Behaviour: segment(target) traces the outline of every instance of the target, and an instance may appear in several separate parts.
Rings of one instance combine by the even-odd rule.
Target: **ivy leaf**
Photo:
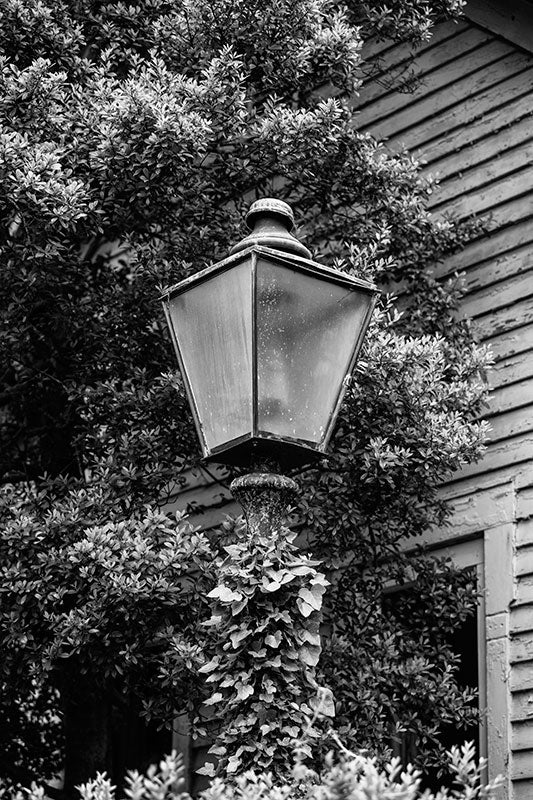
[[[241,701],[246,699],[250,696],[254,694],[254,689],[251,684],[247,684],[239,683],[236,688],[237,688],[237,699]]]
[[[324,590],[322,586],[318,585],[309,590],[303,587],[299,590],[298,596],[315,610],[320,611],[322,604],[322,597]]]
[[[250,630],[243,628],[238,631],[231,633],[229,637],[233,647],[236,650],[239,644],[251,634]]]
[[[282,639],[282,635],[280,631],[276,631],[274,634],[270,634],[266,636],[264,640],[267,645],[273,648],[278,648]]]
[[[296,599],[296,603],[299,610],[303,617],[307,618],[312,614],[315,609],[299,597]]]
[[[331,718],[335,717],[335,703],[332,691],[326,687],[320,687],[317,693],[316,697],[311,698],[309,702],[313,710]]]
[[[215,777],[215,765],[211,762],[206,762],[202,767],[196,770],[197,774],[209,777]]]
[[[269,593],[274,592],[280,589],[282,584],[278,580],[267,581],[264,577],[262,586],[264,590]]]
[[[315,633],[308,630],[304,629],[301,634],[301,639],[306,642],[318,648],[321,644],[321,638],[319,633]]]
[[[313,568],[308,566],[301,565],[301,566],[290,567],[290,572],[295,576],[305,576],[313,573]]]
[[[225,699],[224,698],[223,694],[219,692],[215,692],[211,697],[204,701],[204,705],[208,706],[217,704],[223,701]]]
[[[247,598],[244,598],[240,601],[231,603],[231,610],[232,616],[236,616],[246,607],[248,602]]]
[[[207,674],[218,668],[220,665],[220,658],[216,655],[212,660],[205,664],[200,667],[198,671],[203,674]]]
[[[299,649],[299,657],[301,662],[313,667],[317,665],[319,660],[321,649],[320,647],[305,647],[305,646]]]

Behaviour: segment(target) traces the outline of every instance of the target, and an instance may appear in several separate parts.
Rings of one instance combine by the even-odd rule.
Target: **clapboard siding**
[[[508,201],[523,195],[527,196],[526,205],[533,211],[531,192],[533,184],[533,166],[529,166],[522,169],[516,169],[509,174],[505,174],[497,180],[487,183],[482,182],[484,177],[482,170],[478,176],[478,183],[474,188],[451,201],[438,206],[439,213],[443,209],[449,214],[458,218],[464,218],[473,215],[485,214]],[[528,162],[517,156],[518,163],[523,164]],[[438,193],[434,196],[438,199]]]
[[[533,482],[533,464],[530,460],[517,464],[510,462],[498,471],[481,474],[475,474],[470,478],[465,478],[455,483],[444,484],[440,493],[443,499],[449,502],[452,507],[461,498],[465,499],[472,495],[478,495],[482,497],[484,492],[492,488],[500,487],[507,482],[512,482],[526,478]],[[482,530],[487,521],[485,516],[480,516],[479,530]],[[457,535],[461,536],[461,530],[453,532]]]
[[[511,777],[515,779],[533,778],[533,749],[529,750],[519,751],[514,754],[511,769]]]
[[[511,634],[517,634],[530,631],[532,626],[533,612],[533,604],[524,604],[514,608],[511,615],[511,623],[510,628]],[[526,663],[515,666],[511,674],[511,688],[518,691],[531,688],[533,690],[533,665]],[[533,736],[533,730],[531,735]]]
[[[500,135],[500,131],[493,128],[488,130],[488,135],[475,137],[471,134],[462,151],[452,153],[447,157],[435,160],[425,167],[425,173],[429,172],[440,180],[439,201],[459,194],[463,191],[463,187],[470,188],[470,184],[475,185],[475,176],[474,170],[482,165],[486,171],[485,176],[496,177],[501,170],[502,159],[504,155],[511,160],[513,152],[524,142],[532,138],[532,112],[528,110],[524,115],[524,100],[521,99],[512,105],[517,114],[517,119],[513,120],[509,114],[511,106],[505,108],[505,136]],[[494,115],[501,121],[502,113],[499,111]],[[482,139],[482,146],[475,147],[474,144],[481,144]]]
[[[479,236],[471,241],[466,248],[455,254],[436,266],[436,275],[440,277],[460,271],[465,271],[468,277],[475,266],[484,271],[495,268],[508,253],[523,245],[531,246],[531,229],[533,225],[533,209],[521,199],[508,204],[510,224],[506,227],[493,227],[485,234]],[[481,285],[486,285],[481,271],[480,280]]]
[[[533,432],[531,432],[493,443],[489,441],[486,451],[479,463],[465,466],[450,479],[449,483],[459,483],[466,478],[503,469],[510,465],[516,466],[526,462],[530,462],[533,451]]]
[[[494,138],[502,130],[531,117],[532,109],[527,101],[529,92],[528,83],[524,82],[519,88],[518,95],[513,98],[504,98],[504,104],[496,106],[479,116],[471,118],[467,126],[460,127],[445,133],[434,145],[431,154],[425,155],[426,170],[439,173],[443,176],[456,172],[458,160],[463,161],[465,169],[489,152],[494,144]],[[484,140],[483,151],[471,146]],[[461,151],[461,155],[458,159],[457,153]]]
[[[408,100],[399,107],[397,102],[398,92],[386,96],[362,109],[356,121],[359,128],[374,133],[380,138],[405,137],[407,132],[422,123],[426,122],[426,130],[436,132],[428,134],[428,138],[438,137],[440,118],[447,114],[454,122],[453,127],[464,124],[465,96],[486,94],[486,90],[499,83],[508,74],[519,74],[529,66],[530,58],[525,54],[515,52],[508,44],[493,39],[471,53],[463,56],[458,54],[453,62],[429,73],[422,84],[422,89],[413,95],[401,95]],[[438,94],[440,114],[435,115],[435,99]]]
[[[482,46],[492,42],[494,38],[490,33],[464,25],[462,31],[455,32],[450,36],[441,36],[437,43],[433,37],[424,50],[419,51],[413,66],[410,53],[406,53],[405,47],[399,46],[390,51],[380,62],[380,72],[365,82],[359,91],[356,102],[358,109],[362,109],[370,103],[379,99],[386,106],[394,108],[394,100],[396,93],[395,84],[403,71],[411,73],[415,76],[424,75],[432,71],[442,71],[443,65],[449,64],[456,70],[457,53],[461,52],[466,60],[469,55],[472,60],[468,65],[471,72],[472,64],[480,56],[474,52]],[[513,49],[507,48],[502,52],[509,53]],[[483,57],[480,63],[485,63]]]
[[[364,80],[364,84],[379,80],[384,74],[388,74],[397,66],[404,63],[413,56],[413,49],[401,44],[396,44],[387,39],[373,39],[365,41],[362,52],[363,67],[369,77]],[[416,50],[416,54],[422,53],[427,49],[470,28],[470,24],[465,20],[450,20],[434,28],[431,38]]]
[[[527,368],[533,346],[533,321],[523,326],[492,337],[489,342],[491,350],[497,361],[489,372],[489,385],[496,386],[525,378],[527,374],[521,374]],[[520,367],[520,374],[512,366]],[[505,373],[513,377],[505,378]]]
[[[529,321],[533,319],[533,297],[528,297],[524,300],[520,300],[520,295],[517,295],[516,301],[507,305],[489,314],[484,314],[475,320],[474,328],[479,338],[482,340],[488,339],[501,333],[525,326]]]
[[[530,251],[525,250],[511,261],[516,271],[502,279],[496,280],[493,275],[491,284],[475,291],[470,291],[462,304],[462,310],[465,315],[474,319],[488,314],[495,310],[515,303],[518,298],[523,298],[533,294],[533,259]],[[467,280],[468,289],[472,288],[469,280]],[[530,267],[525,272],[521,269],[526,267]],[[490,276],[490,270],[486,271]]]
[[[467,291],[461,313],[473,319],[473,329],[479,339],[491,345],[496,363],[490,374],[490,384],[496,391],[487,411],[492,427],[486,456],[477,464],[468,466],[455,476],[451,484],[533,460],[533,127],[532,122],[533,56],[471,21],[449,36],[449,28],[417,57],[414,65],[421,83],[410,96],[379,86],[363,86],[358,125],[379,137],[386,137],[391,148],[407,147],[419,151],[426,164],[425,173],[440,172],[440,184],[430,197],[429,204],[435,214],[466,218],[473,214],[483,216],[490,233],[482,232],[465,249],[437,266],[437,275],[444,277],[460,270]],[[389,51],[386,62],[391,67],[402,63],[401,47]]]
[[[449,133],[456,133],[459,138],[469,139],[466,128],[497,108],[502,116],[506,107],[510,102],[520,98],[522,102],[530,95],[533,78],[533,66],[521,66],[532,60],[524,55],[516,64],[512,74],[507,77],[500,77],[507,74],[506,65],[501,62],[493,67],[494,83],[487,90],[468,95],[461,101],[449,107],[445,104],[444,109],[406,130],[395,132],[392,128],[389,134],[390,143],[397,149],[406,148],[416,153],[421,149],[427,152],[431,143],[431,154],[427,155],[428,160],[435,159],[450,152]],[[383,128],[376,132],[383,136],[387,130]],[[448,132],[448,137],[442,136],[443,132]],[[461,146],[455,143],[454,147]]]
[[[490,409],[486,416],[490,419],[493,415],[502,413],[511,409],[520,410],[522,407],[527,406],[533,397],[533,378],[527,378],[526,380],[517,382],[510,385],[505,385],[497,388],[492,391],[490,401]]]
[[[526,238],[531,235],[532,220],[515,225],[507,233],[507,237],[501,237],[501,244],[509,249],[501,253],[499,257],[468,268],[466,275],[467,286],[470,292],[480,289],[491,292],[491,285],[499,283],[509,278],[518,277],[522,272],[530,271],[533,267],[533,255],[530,244]],[[499,244],[494,244],[496,236],[491,241],[497,253]],[[526,240],[525,244],[521,244],[522,240]]]
[[[510,127],[508,132],[515,134],[506,138],[502,144],[502,136],[495,136],[489,141],[483,142],[483,148],[472,148],[484,160],[476,164],[474,155],[469,159],[465,159],[466,163],[450,178],[444,180],[441,176],[439,189],[430,205],[434,211],[470,192],[475,192],[482,186],[490,185],[496,180],[520,171],[525,165],[533,163],[533,119],[529,117]],[[457,167],[461,164],[457,158]]]
[[[531,545],[518,548],[516,558],[516,572],[517,576],[533,576],[533,542]],[[533,621],[533,617],[532,615],[531,621]]]
[[[529,780],[519,781],[515,782],[514,787],[513,796],[513,800],[530,800],[533,796],[533,781]]]
[[[533,431],[533,397],[529,397],[530,404],[518,407],[504,413],[499,413],[493,417],[489,418],[491,425],[491,430],[489,436],[490,442],[500,442],[523,433]]]
[[[513,725],[513,734],[515,746],[515,750],[519,751],[526,750],[533,750],[533,727],[528,724],[522,724],[516,721]]]

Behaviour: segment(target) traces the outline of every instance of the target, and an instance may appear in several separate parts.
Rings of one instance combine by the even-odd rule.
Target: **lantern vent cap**
[[[254,245],[266,246],[284,252],[292,253],[310,260],[311,252],[291,232],[294,227],[294,215],[290,205],[281,200],[274,198],[262,198],[252,204],[246,216],[246,223],[252,232],[231,248],[230,253],[234,254]]]

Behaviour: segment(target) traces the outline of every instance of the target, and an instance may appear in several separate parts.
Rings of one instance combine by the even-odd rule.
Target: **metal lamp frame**
[[[376,300],[378,290],[374,285],[294,254],[287,254],[263,245],[252,245],[166,289],[161,296],[167,321],[188,397],[205,461],[242,465],[247,460],[253,460],[253,453],[262,458],[272,457],[290,467],[304,464],[324,457],[347,386],[347,379],[353,371]],[[328,282],[344,286],[349,291],[358,290],[372,296],[357,338],[354,343],[346,372],[344,376],[335,402],[329,414],[328,422],[319,444],[295,437],[290,438],[259,430],[257,417],[258,403],[257,344],[257,279],[258,257],[265,257],[270,261]],[[221,273],[251,258],[252,348],[252,416],[250,433],[231,440],[213,448],[207,446],[196,400],[172,322],[170,311],[170,301],[175,297]]]

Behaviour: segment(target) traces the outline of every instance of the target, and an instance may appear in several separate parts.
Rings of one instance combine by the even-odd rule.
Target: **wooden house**
[[[459,567],[475,567],[483,593],[474,640],[466,643],[471,657],[477,659],[480,706],[486,711],[480,730],[480,751],[488,757],[489,776],[504,773],[507,781],[501,797],[510,800],[533,800],[533,3],[522,0],[468,0],[462,21],[438,24],[429,41],[417,49],[412,66],[418,76],[415,91],[400,91],[379,78],[383,74],[402,74],[412,52],[405,46],[386,41],[370,43],[366,55],[378,69],[363,85],[356,101],[359,127],[372,133],[393,149],[406,147],[425,161],[424,171],[440,175],[440,184],[431,197],[431,210],[438,215],[448,212],[463,218],[473,213],[486,216],[489,230],[437,268],[442,278],[458,271],[464,274],[467,290],[462,309],[472,319],[479,340],[490,344],[496,362],[489,375],[491,394],[488,415],[492,427],[485,457],[477,464],[464,469],[441,489],[453,509],[452,527],[429,532],[425,540],[430,551],[451,556]],[[179,497],[177,506],[194,510],[195,503],[209,507],[196,521],[207,529],[218,522],[223,514],[237,510],[225,486],[206,475],[191,476],[190,488]],[[178,726],[174,742],[186,750],[189,745]]]

